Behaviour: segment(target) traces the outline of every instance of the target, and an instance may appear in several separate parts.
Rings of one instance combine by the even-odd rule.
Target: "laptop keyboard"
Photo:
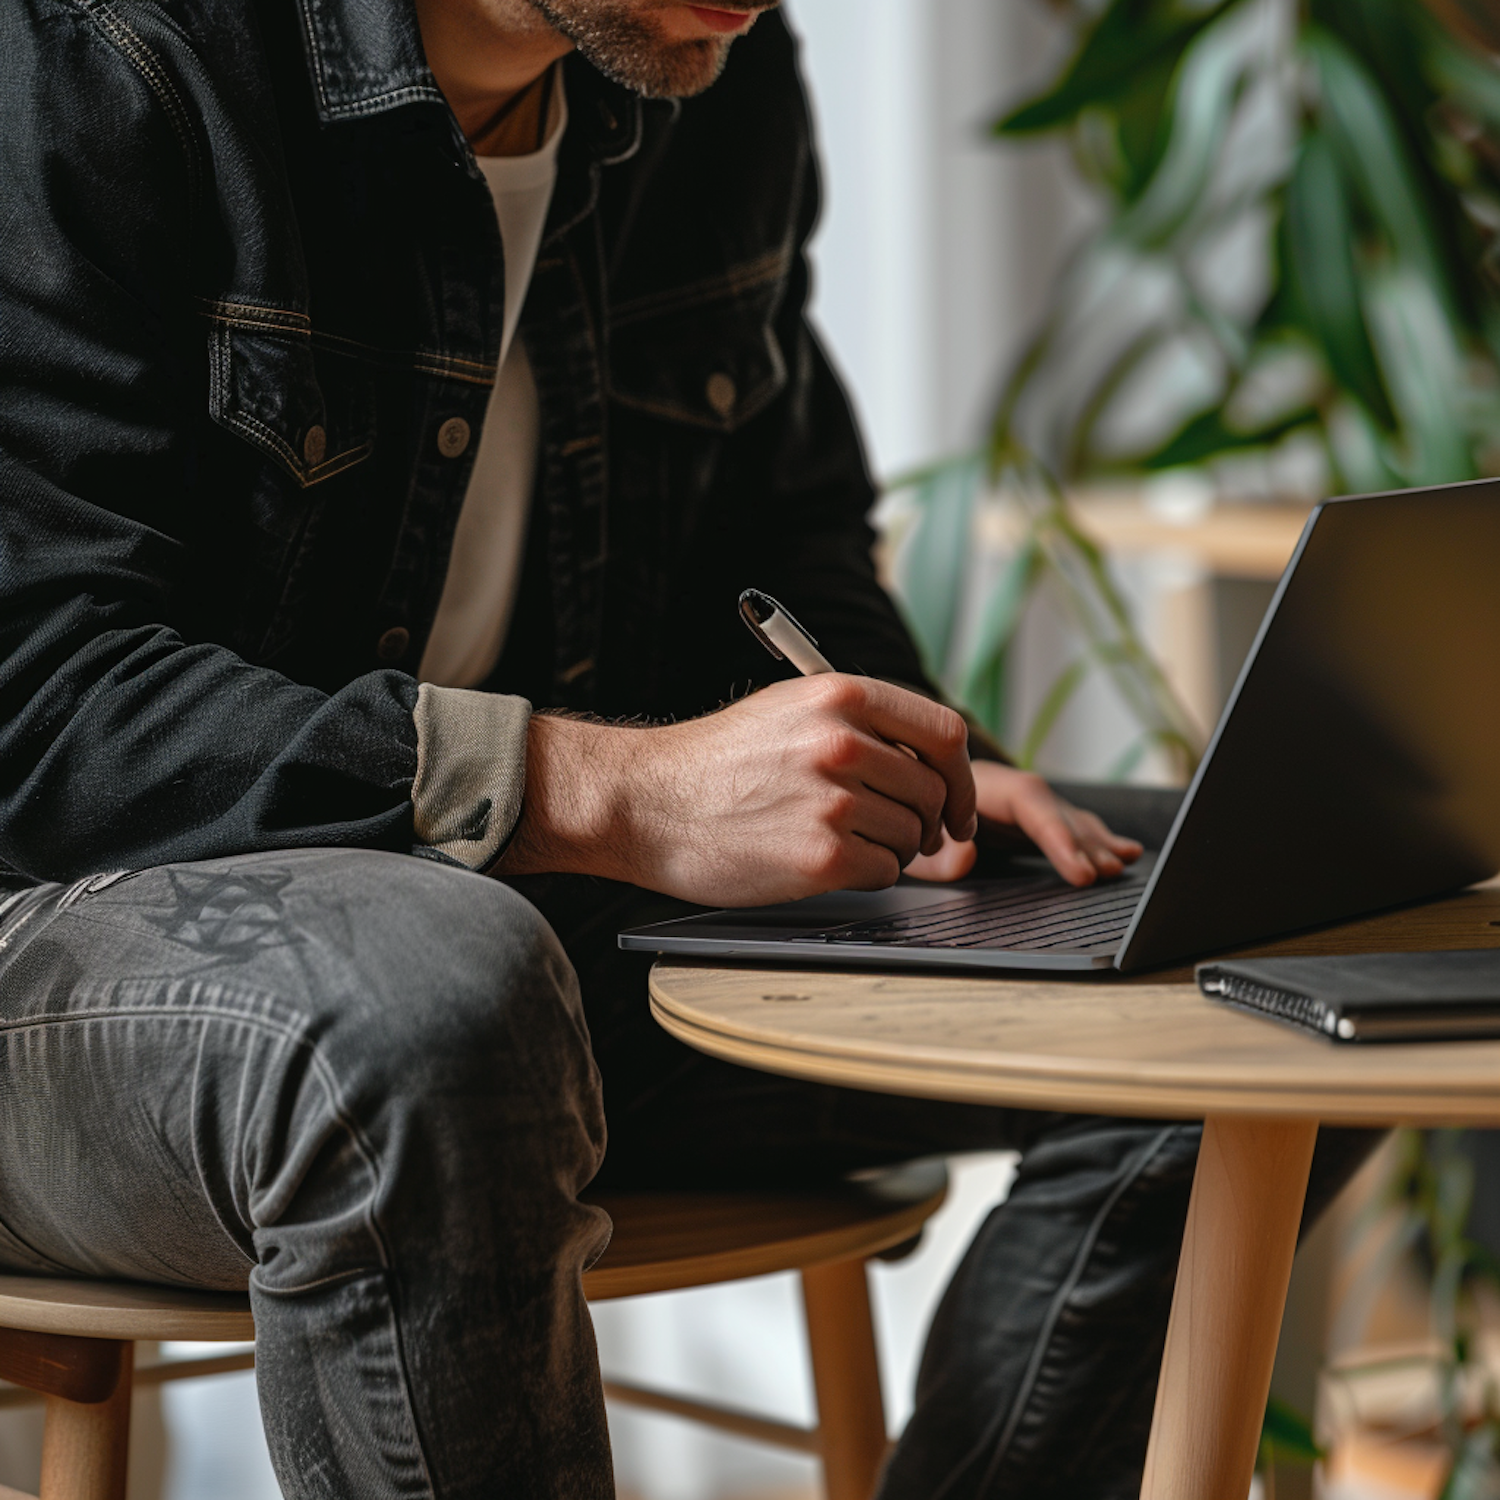
[[[791,938],[795,942],[950,948],[994,948],[1039,951],[1115,946],[1124,935],[1142,895],[1140,882],[1109,883],[1082,890],[1060,886],[1050,878],[994,892],[969,892],[960,897],[907,914],[868,921]]]

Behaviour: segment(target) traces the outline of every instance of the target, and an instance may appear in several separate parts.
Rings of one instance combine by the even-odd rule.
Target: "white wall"
[[[987,133],[990,122],[1053,68],[1060,37],[1040,4],[1009,0],[788,0],[788,17],[804,41],[804,63],[825,165],[825,213],[815,244],[814,314],[862,416],[874,468],[881,477],[977,442],[999,378],[1032,325],[1060,252],[1087,217],[1087,207],[1057,146],[1019,147],[998,143]]]

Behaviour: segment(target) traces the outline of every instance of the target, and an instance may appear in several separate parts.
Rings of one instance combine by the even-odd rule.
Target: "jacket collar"
[[[414,102],[448,106],[426,62],[414,5],[410,0],[298,0],[320,118],[328,123],[380,114]],[[569,138],[592,160],[607,165],[627,159],[639,148],[642,128],[641,99],[602,75],[575,53],[565,63],[570,113],[578,128],[569,130]]]
[[[298,0],[320,118],[326,123],[383,113],[399,106],[419,102],[446,103],[425,60],[414,4],[409,0]]]

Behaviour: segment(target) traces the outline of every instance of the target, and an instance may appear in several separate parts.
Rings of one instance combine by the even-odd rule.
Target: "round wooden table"
[[[787,969],[663,959],[651,972],[652,1004],[658,1022],[682,1041],[724,1060],[810,1080],[922,1097],[1206,1121],[1169,1325],[1143,1486],[1143,1500],[1242,1500],[1249,1490],[1318,1123],[1500,1125],[1500,1041],[1342,1047],[1217,1005],[1199,995],[1188,968],[1132,980],[1113,975],[1056,981],[971,975]],[[1493,884],[1446,900],[1247,950],[1260,954],[1500,947],[1500,891]]]

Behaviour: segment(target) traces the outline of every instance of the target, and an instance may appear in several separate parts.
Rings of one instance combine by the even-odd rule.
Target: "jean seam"
[[[379,1249],[386,1280],[385,1297],[395,1350],[401,1373],[401,1391],[428,1495],[435,1498],[437,1493],[420,1422],[412,1398],[413,1383],[396,1305],[399,1283],[386,1234],[375,1207],[378,1200],[381,1175],[377,1153],[345,1105],[333,1068],[316,1043],[303,1037],[314,1067],[322,1081],[336,1115],[365,1161],[375,1187],[367,1212],[367,1223]]]
[[[1055,1293],[990,1460],[975,1492],[981,1496],[1009,1450],[1045,1361],[1047,1348],[1063,1309],[1079,1283],[1105,1223],[1122,1196],[1138,1179],[1179,1125],[1165,1126],[1141,1153],[1133,1169],[1122,1178],[1095,1215],[1086,1232],[1066,1278]],[[933,1494],[930,1500],[944,1500],[966,1467],[984,1452],[1001,1413],[996,1414],[976,1443],[951,1470],[941,1486]]]
[[[202,173],[202,163],[189,112],[159,54],[117,14],[111,0],[81,0],[80,8],[115,50],[136,72],[154,95],[182,149],[188,172],[189,188],[195,205],[199,196]]]
[[[283,341],[293,347],[310,344],[313,348],[378,365],[381,369],[410,370],[448,377],[487,387],[495,384],[496,367],[491,363],[469,359],[422,346],[406,350],[384,347],[314,328],[308,316],[294,310],[242,301],[228,302],[199,298],[199,305],[205,320],[222,328],[236,329]]]
[[[714,301],[726,300],[784,279],[791,268],[792,252],[788,246],[782,245],[770,251],[685,287],[644,295],[615,305],[615,328],[682,311],[690,311]]]
[[[366,1267],[320,1278],[293,1286],[271,1288],[258,1282],[256,1289],[259,1294],[271,1299],[294,1298],[312,1291],[317,1291],[384,1273],[384,1267]]]

